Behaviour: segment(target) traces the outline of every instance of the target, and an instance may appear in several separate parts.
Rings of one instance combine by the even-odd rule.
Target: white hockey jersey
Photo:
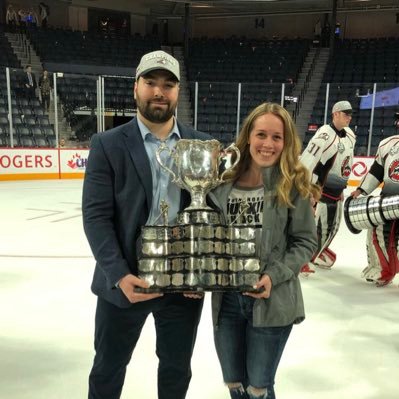
[[[312,174],[312,182],[319,184],[322,188],[323,193],[338,198],[346,187],[352,168],[356,138],[354,132],[348,127],[339,131],[331,124],[320,127],[310,141],[300,157],[301,162],[309,169]]]
[[[366,176],[363,179],[359,187],[367,195],[371,194],[383,181],[384,184],[381,193],[385,195],[395,195],[399,194],[399,135],[394,135],[381,141],[378,147],[375,160]]]

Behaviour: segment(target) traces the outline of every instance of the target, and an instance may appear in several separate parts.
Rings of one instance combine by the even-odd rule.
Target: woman
[[[7,8],[6,17],[6,23],[9,27],[9,31],[13,33],[15,33],[17,25],[18,25],[18,17],[17,13],[14,8],[12,4],[9,4]]]
[[[43,74],[41,78],[39,80],[39,85],[42,103],[43,109],[47,112],[49,112],[50,104],[50,93],[51,95],[52,86],[51,81],[48,75],[48,71],[47,70],[43,70]]]
[[[274,380],[278,364],[293,325],[304,320],[304,306],[298,275],[303,264],[309,261],[317,245],[315,223],[310,198],[318,195],[317,189],[311,185],[307,169],[298,161],[301,146],[294,124],[288,112],[278,104],[264,103],[253,110],[244,122],[236,144],[241,153],[241,159],[229,176],[229,182],[218,187],[209,197],[221,209],[228,224],[237,220],[237,201],[247,201],[251,215],[244,215],[244,221],[259,228],[259,241],[257,248],[262,267],[260,279],[254,287],[258,292],[236,292],[214,293],[212,299],[215,343],[225,382],[230,391],[231,398],[250,398],[275,399]]]

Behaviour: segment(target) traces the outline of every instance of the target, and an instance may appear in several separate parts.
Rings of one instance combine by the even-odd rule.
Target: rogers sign
[[[0,155],[0,168],[5,169],[13,168],[22,169],[47,169],[53,167],[52,155],[26,154],[10,154],[8,155]]]
[[[88,157],[89,149],[79,149],[39,148],[35,149],[19,148],[0,148],[0,181],[7,180],[35,179],[70,178],[83,177]]]

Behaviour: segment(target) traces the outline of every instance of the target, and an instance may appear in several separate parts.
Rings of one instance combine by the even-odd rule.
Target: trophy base
[[[178,213],[177,218],[177,224],[207,224],[216,225],[221,224],[221,217],[218,211],[213,210],[210,208],[206,208],[202,209],[186,209]]]
[[[160,258],[148,258],[139,260],[139,277],[148,283],[149,287],[142,292],[182,292],[227,291],[260,292],[252,287],[259,281],[261,275],[259,259],[247,257],[222,258],[214,256],[209,257],[197,256],[195,257],[178,257],[168,260]]]
[[[142,293],[162,293],[166,294],[171,293],[194,293],[217,292],[243,292],[258,293],[262,293],[264,289],[262,288],[258,289],[254,289],[253,286],[228,287],[217,286],[213,287],[192,287],[189,286],[185,287],[169,287],[165,288],[156,287],[144,288],[136,287],[133,292]]]

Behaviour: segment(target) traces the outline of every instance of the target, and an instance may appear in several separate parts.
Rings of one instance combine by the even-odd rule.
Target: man
[[[169,174],[160,167],[155,158],[157,147],[165,142],[171,149],[180,138],[205,140],[212,138],[180,124],[174,117],[178,99],[180,74],[179,64],[177,60],[163,51],[154,51],[143,56],[136,70],[136,81],[134,85],[134,96],[137,103],[137,117],[123,125],[93,136],[83,189],[83,219],[85,232],[97,263],[92,284],[92,291],[98,296],[95,323],[95,345],[96,353],[89,379],[89,399],[115,399],[120,397],[127,366],[148,315],[152,312],[155,322],[157,339],[156,352],[159,359],[158,378],[158,398],[163,399],[184,399],[191,377],[190,363],[202,306],[202,300],[190,298],[180,294],[161,294],[137,292],[135,288],[148,288],[147,283],[138,277],[136,244],[140,242],[140,230],[143,225],[155,223],[159,216],[161,200],[166,200],[169,205],[169,222],[174,223],[178,211],[189,205],[190,194],[169,181]]]
[[[311,263],[323,268],[331,268],[336,260],[336,254],[329,247],[338,230],[342,214],[343,191],[346,187],[351,172],[356,138],[354,133],[349,127],[353,112],[351,104],[347,101],[339,101],[332,107],[332,122],[320,127],[308,144],[300,159],[303,164],[312,172],[312,182],[320,185],[322,190],[321,198],[316,207],[316,220],[318,236],[318,248]],[[302,272],[307,274],[315,271],[309,265],[304,265]]]
[[[368,230],[366,249],[367,247],[368,266],[363,270],[362,275],[368,282],[372,282],[377,286],[383,286],[388,285],[399,271],[398,245],[399,235],[399,220],[392,220]],[[380,195],[384,196],[399,195],[399,135],[395,135],[381,141],[378,147],[375,160],[366,176],[364,177],[359,186],[351,195],[356,199],[360,194],[367,195],[371,194],[382,182],[383,186]]]
[[[26,71],[23,82],[25,90],[25,95],[28,100],[34,99],[35,95],[35,90],[37,85],[35,76],[32,72],[31,65],[26,65],[25,71]]]

